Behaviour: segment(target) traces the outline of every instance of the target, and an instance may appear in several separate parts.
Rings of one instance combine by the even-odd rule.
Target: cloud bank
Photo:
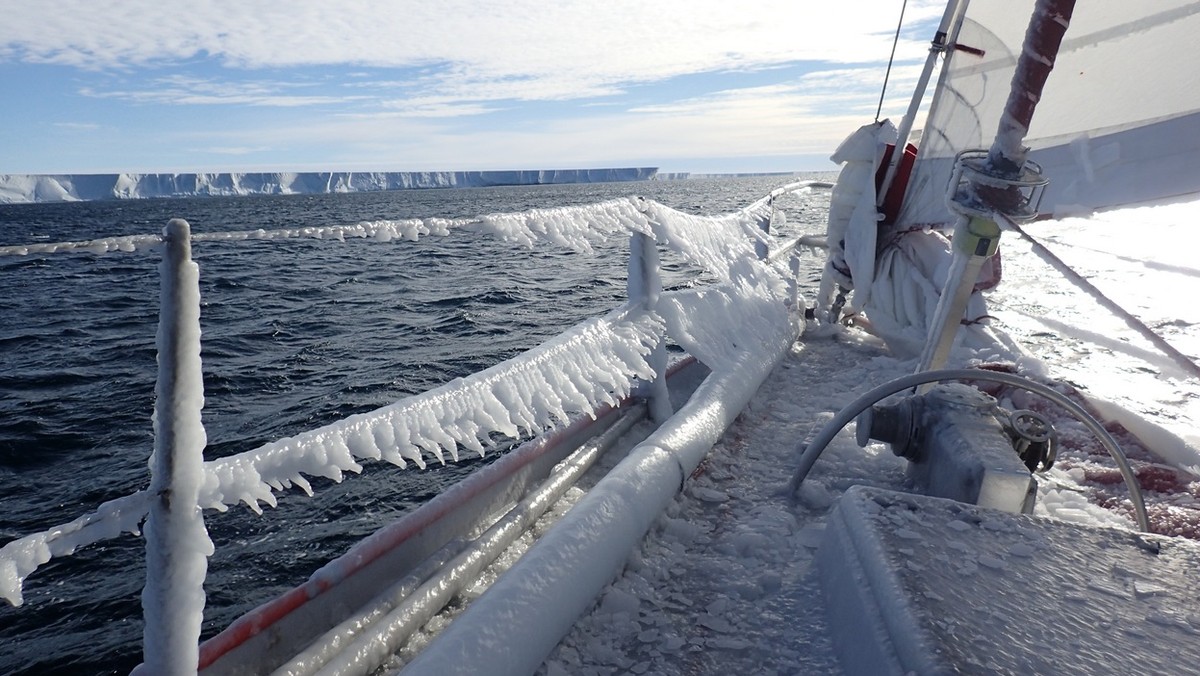
[[[466,161],[456,148],[480,143],[507,153],[524,144],[531,162],[560,164],[571,159],[546,149],[579,147],[579,162],[605,162],[592,148],[632,161],[670,159],[664,156],[637,157],[638,148],[706,156],[771,153],[767,138],[793,135],[801,126],[820,129],[858,114],[876,94],[898,19],[899,4],[882,0],[811,4],[793,0],[546,2],[321,2],[306,0],[270,4],[214,0],[176,1],[51,1],[8,9],[0,28],[0,66],[70,78],[69,96],[95,102],[93,119],[55,119],[58,131],[91,127],[125,138],[116,110],[132,110],[135,115],[160,106],[174,109],[175,129],[145,124],[138,129],[178,148],[265,148],[282,162],[383,162],[396,157],[421,163]],[[929,35],[905,33],[897,55],[904,64],[923,58]],[[920,26],[941,15],[941,3],[910,0],[906,23]],[[10,119],[35,114],[12,102],[0,106]],[[228,123],[220,126],[195,110],[219,108]],[[380,152],[348,152],[362,147],[363,129]],[[740,136],[742,147],[698,135]],[[762,135],[738,130],[739,126],[765,125]],[[341,153],[322,148],[323,143],[341,144]],[[507,157],[496,165],[510,166],[521,158]]]

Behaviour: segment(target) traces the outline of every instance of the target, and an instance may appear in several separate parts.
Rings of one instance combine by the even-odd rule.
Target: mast
[[[919,363],[918,372],[940,368],[946,361],[975,283],[984,262],[997,251],[1000,233],[997,213],[1018,222],[1030,219],[1036,211],[1029,206],[1045,183],[1036,167],[1026,164],[1028,150],[1023,143],[1035,110],[1071,19],[1076,0],[1037,0],[1026,32],[1022,51],[1011,82],[1009,95],[991,148],[987,151],[966,151],[960,154],[954,179],[951,183],[949,205],[958,215],[953,238],[953,258],[948,276],[942,291]]]
[[[995,139],[988,153],[984,171],[986,175],[1009,180],[1019,179],[1029,150],[1023,143],[1034,113],[1073,13],[1075,0],[1039,0],[1034,10],[1014,76],[1005,109],[1000,121]],[[991,191],[986,183],[972,181],[977,193],[984,203],[1005,214],[1005,207],[1015,206],[1020,196],[1015,186],[1008,186],[998,193]]]

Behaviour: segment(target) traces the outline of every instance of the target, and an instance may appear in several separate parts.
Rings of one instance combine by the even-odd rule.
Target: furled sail
[[[1200,0],[1156,0],[1150,3],[1080,0],[1025,141],[1050,183],[1042,198],[1040,213],[1062,215],[1200,192],[1200,90],[1195,81],[1200,55]],[[895,227],[952,222],[953,218],[943,199],[958,151],[990,146],[998,127],[1034,0],[970,0],[961,16],[927,120],[905,203]]]

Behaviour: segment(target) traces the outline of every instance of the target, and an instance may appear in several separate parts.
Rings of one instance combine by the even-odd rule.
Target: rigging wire
[[[875,117],[875,122],[878,123],[881,112],[892,67],[901,29],[903,24],[904,15],[906,10],[907,0],[903,0],[900,16],[894,38],[891,52],[883,83]]]
[[[1161,352],[1192,377],[1200,378],[1200,365],[1173,346],[1134,315],[1108,297],[1082,275],[1067,264],[1036,239],[1030,235],[1008,216],[999,214],[1006,228],[1015,232],[1029,243],[1035,253],[1057,270],[1080,289],[1089,295],[1103,307],[1125,322],[1131,328],[1149,341]]]

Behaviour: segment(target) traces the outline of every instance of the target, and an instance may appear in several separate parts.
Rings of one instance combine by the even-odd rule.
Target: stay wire
[[[879,102],[874,122],[878,123],[884,101],[896,50],[898,45],[899,36],[902,28],[904,16],[906,10],[907,0],[903,0],[899,19],[893,42],[893,44],[881,91]]]
[[[1023,229],[1020,225],[1006,216],[1000,215],[1005,227],[1015,232],[1029,243],[1036,254],[1057,270],[1080,289],[1089,295],[1103,307],[1125,322],[1128,326],[1146,339],[1191,377],[1200,378],[1200,365],[1177,349],[1130,312],[1111,299],[1085,278]]]

